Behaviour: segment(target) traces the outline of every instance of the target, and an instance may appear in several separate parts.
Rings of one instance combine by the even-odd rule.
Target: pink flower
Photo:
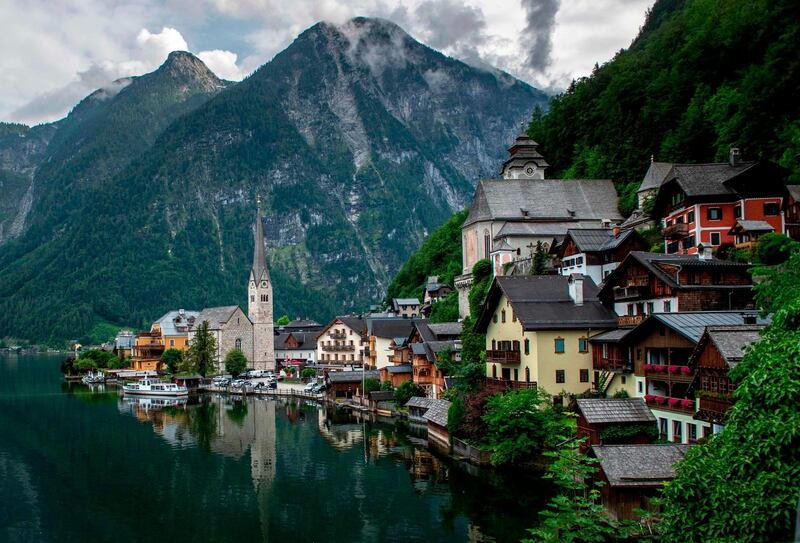
[[[646,394],[648,395],[644,395],[644,400],[648,403],[652,403],[655,397],[652,395]]]
[[[661,396],[656,396],[655,399],[656,403],[660,404],[664,404],[666,402],[666,398]]]
[[[668,404],[673,407],[677,406],[680,402],[680,400],[676,398],[669,398],[668,400]]]
[[[690,408],[692,407],[694,402],[692,400],[688,399],[684,399],[682,400],[681,401],[681,406],[684,408]]]
[[[669,365],[671,366],[668,366],[669,373],[674,374],[678,373],[679,371],[679,366],[673,365]]]
[[[685,375],[687,375],[691,374],[691,368],[688,366],[681,366],[680,369],[681,373]]]
[[[653,365],[648,363],[644,365],[644,370],[647,371],[652,371],[653,369]]]

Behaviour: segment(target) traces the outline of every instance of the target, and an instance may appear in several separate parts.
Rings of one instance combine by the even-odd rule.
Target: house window
[[[712,207],[707,209],[707,220],[722,220],[722,209],[718,207]]]
[[[777,203],[765,203],[763,207],[763,214],[766,216],[775,216],[779,214],[779,207]]]
[[[174,339],[170,339],[170,347],[174,347],[175,343]]]
[[[492,378],[497,378],[497,367],[494,363],[492,366]]]
[[[682,245],[685,250],[695,247],[696,243],[694,235],[683,238]]]
[[[673,442],[680,443],[682,442],[682,430],[683,422],[675,420],[677,421],[673,421]]]
[[[588,352],[588,340],[585,338],[579,338],[579,351],[580,353],[584,353]]]
[[[501,322],[504,323],[506,322],[506,314],[504,309],[502,310],[501,311]]]
[[[627,307],[627,315],[630,316],[634,316],[634,308],[633,304],[628,304]]]
[[[697,428],[696,424],[692,423],[687,423],[688,435],[688,439],[690,443],[693,443],[697,441]]]
[[[695,215],[694,211],[690,211],[687,215],[687,223],[694,223],[695,221]]]
[[[671,301],[669,300],[667,300],[663,302],[663,312],[667,313],[671,312]]]
[[[556,383],[565,383],[565,370],[557,370],[555,371],[556,377]]]
[[[253,302],[255,302],[255,295],[251,295],[250,297],[250,301]]]
[[[530,370],[527,366],[525,369],[525,380],[526,382],[530,382]]]
[[[492,318],[493,322],[493,323],[497,323],[498,321],[498,319],[497,314],[494,314]]]
[[[716,246],[720,245],[720,233],[718,232],[712,232],[711,235],[710,239],[711,241],[711,245]]]
[[[642,394],[643,392],[643,386],[644,382],[642,381],[638,381],[637,384],[637,390],[639,394]]]
[[[516,367],[514,370],[514,381],[519,381],[518,370]]]
[[[239,350],[241,350],[242,346],[242,340],[239,338],[238,337],[235,341],[235,348]]]
[[[588,383],[589,381],[589,370],[587,369],[580,369],[580,382],[583,383]]]
[[[554,341],[554,352],[557,353],[564,353],[565,351],[565,342],[563,338],[556,338]]]
[[[607,359],[608,357],[608,344],[604,343],[602,345],[602,358]]]
[[[659,424],[659,438],[661,439],[665,439],[667,438],[667,434],[668,422],[666,418],[662,418],[660,416],[658,420]]]
[[[652,315],[654,312],[654,303],[652,302],[647,302],[647,313],[648,315]]]
[[[623,375],[621,377],[621,382],[623,385],[626,384],[626,377],[627,376]]]
[[[511,310],[512,316],[512,322],[516,322],[517,320],[515,315],[513,311],[513,309]]]
[[[484,231],[484,255],[487,259],[488,258],[490,253],[490,237],[488,231]]]
[[[494,339],[492,339],[492,349],[490,350],[497,350],[496,347],[496,340]]]
[[[737,204],[734,208],[734,218],[739,219],[737,218],[741,218],[742,214],[742,210],[740,206],[740,205]]]
[[[525,340],[524,338],[524,351],[525,355],[529,355],[530,353],[530,341],[527,337]]]
[[[264,294],[262,294],[261,297],[261,302],[268,302],[268,295]]]

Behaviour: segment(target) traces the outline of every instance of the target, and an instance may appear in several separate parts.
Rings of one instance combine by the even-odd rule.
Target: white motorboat
[[[174,383],[155,380],[146,378],[141,381],[123,384],[123,393],[130,395],[178,397],[188,396],[188,388]]]
[[[100,384],[105,382],[105,375],[101,372],[88,372],[82,379],[83,384]]]

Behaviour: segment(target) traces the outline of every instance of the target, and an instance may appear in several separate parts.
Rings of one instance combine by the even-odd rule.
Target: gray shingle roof
[[[379,390],[377,391],[373,391],[369,393],[369,399],[375,401],[388,401],[394,399],[394,391],[389,391]]]
[[[659,188],[665,179],[673,165],[672,163],[658,162],[651,162],[649,167],[637,192]]]
[[[762,220],[745,220],[739,219],[731,229],[731,233],[746,232],[774,232],[774,227],[767,222]]]
[[[577,404],[580,411],[590,424],[596,424],[654,422],[656,419],[642,398],[598,398],[596,399],[578,399]]]
[[[425,347],[425,343],[416,342],[411,344],[410,345],[413,354],[418,355],[427,355],[427,352]]]
[[[420,301],[416,298],[393,298],[393,306],[397,307],[401,305],[420,305]]]
[[[514,179],[501,179],[499,180],[483,180],[479,182],[464,226],[483,220],[527,220],[536,219],[567,220],[608,219],[614,221],[622,218],[617,206],[617,193],[611,180]],[[527,216],[523,213],[523,209],[527,211]]]
[[[761,317],[758,311],[740,310],[742,311],[696,312],[661,313],[651,315],[647,320],[657,320],[695,343],[699,341],[707,327],[725,325],[744,325],[744,316],[756,318],[756,325],[766,326],[769,320]],[[645,322],[639,326],[643,327]]]
[[[161,327],[162,335],[169,336],[183,335],[187,334],[190,326],[200,313],[199,311],[185,310],[181,314],[181,310],[173,310],[168,312],[157,321]]]
[[[589,277],[583,277],[584,304],[577,306],[569,295],[569,277],[556,275],[544,276],[504,276],[496,277],[491,286],[485,303],[476,325],[481,331],[486,329],[501,295],[505,293],[511,304],[515,315],[526,330],[602,328],[617,328],[617,316],[597,300],[597,288]]]
[[[363,380],[370,379],[379,379],[379,372],[376,370],[372,370],[362,371],[355,370],[351,371],[329,372],[328,377],[331,383],[344,383],[361,382],[363,373]]]
[[[404,405],[407,407],[429,408],[434,400],[433,398],[417,396],[413,396],[415,397],[410,398],[408,402]]]
[[[398,365],[386,366],[388,373],[395,374],[412,373],[413,369],[411,364],[400,364]]]
[[[745,172],[757,164],[756,162],[742,162],[736,166],[732,166],[728,163],[682,164],[674,164],[667,176],[665,183],[674,180],[688,196],[731,195],[735,195],[736,191],[725,183]]]
[[[413,329],[413,319],[393,317],[394,318],[367,318],[367,325],[368,335],[373,335],[382,338],[386,338],[407,337]]]
[[[433,399],[427,411],[423,416],[423,418],[440,426],[446,427],[448,422],[448,412],[451,402],[446,400],[437,399]]]
[[[787,190],[790,196],[796,201],[800,200],[800,185],[787,185]]]
[[[590,343],[615,343],[620,341],[625,338],[626,335],[634,329],[630,328],[618,328],[620,329],[611,330],[595,335],[590,338]]]
[[[225,323],[229,320],[233,313],[239,308],[236,304],[232,306],[224,306],[208,308],[204,308],[197,316],[193,328],[195,328],[201,323],[205,321],[209,322],[209,329],[215,330],[220,328]]]
[[[745,348],[755,343],[761,339],[760,332],[764,327],[763,325],[749,326],[710,326],[706,329],[706,333],[721,355],[731,369],[743,358]]]
[[[289,331],[291,332],[281,332],[275,339],[274,344],[276,349],[287,349],[291,348],[285,345],[290,336],[294,338],[298,343],[298,347],[290,347],[293,349],[316,349],[317,345],[316,332]]]
[[[592,452],[596,457],[611,487],[657,487],[675,477],[674,463],[683,459],[689,446],[681,444],[629,444],[627,445],[596,445],[592,447]]]
[[[427,325],[431,332],[439,339],[447,339],[443,336],[454,337],[459,337],[461,334],[463,326],[461,322],[447,322],[443,323],[431,323]]]

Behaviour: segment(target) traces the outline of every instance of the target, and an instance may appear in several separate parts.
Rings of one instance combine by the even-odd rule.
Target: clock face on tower
[[[251,281],[250,284],[251,287],[255,287],[255,282],[253,281]]]
[[[267,286],[267,282],[266,281],[262,281],[261,285],[262,287],[266,287]]]

